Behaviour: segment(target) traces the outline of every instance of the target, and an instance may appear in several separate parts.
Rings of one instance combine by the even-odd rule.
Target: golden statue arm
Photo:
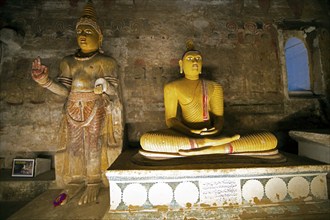
[[[41,64],[41,60],[39,56],[38,58],[35,59],[32,64],[32,69],[31,73],[32,79],[36,82],[41,86],[48,89],[49,90],[54,93],[61,96],[68,96],[69,93],[68,88],[63,85],[59,83],[54,82],[53,80],[49,78],[48,71],[48,67],[44,65]]]
[[[200,135],[201,132],[206,130],[202,129],[198,130],[195,130],[187,126],[178,119],[177,116],[178,101],[176,93],[177,93],[175,86],[171,84],[165,85],[164,92],[165,113],[165,121],[168,128],[171,128],[182,133],[187,135],[192,136]]]
[[[55,94],[65,97],[67,97],[69,93],[68,88],[67,88],[61,84],[55,82],[50,79],[49,78],[50,84],[51,85],[45,85],[47,86],[40,85],[45,88],[46,88]]]
[[[164,102],[166,107],[165,108],[165,122],[168,128],[172,128],[184,134],[188,135],[192,134],[191,129],[185,125],[178,119],[175,117],[177,116],[178,100],[174,98],[177,97],[172,93],[176,93],[175,88],[173,85],[169,84],[164,86]]]
[[[104,74],[102,78],[97,79],[95,83],[95,87],[97,86],[99,81],[101,80],[102,82],[103,92],[111,97],[111,99],[118,95],[118,90],[119,82],[117,74],[117,65],[115,61],[111,58],[106,58],[106,62],[102,62],[103,66],[103,72]]]

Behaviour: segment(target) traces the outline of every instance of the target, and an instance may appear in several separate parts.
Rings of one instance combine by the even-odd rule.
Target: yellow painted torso
[[[64,58],[60,66],[61,70],[61,76],[67,77],[72,79],[71,92],[91,92],[94,90],[95,84],[96,79],[105,77],[106,76],[114,76],[115,72],[115,68],[116,66],[115,61],[111,57],[105,56],[101,54],[97,54],[96,56],[89,60],[76,60],[74,56],[69,56]]]
[[[177,107],[176,103],[180,106],[182,113],[182,117],[186,125],[194,129],[198,128],[211,127],[211,122],[210,115],[208,115],[209,120],[204,121],[203,116],[203,98],[202,81],[201,79],[195,80],[191,80],[184,78],[182,78],[166,85],[164,94],[165,104],[165,110],[166,118],[176,117],[177,111],[176,113]],[[223,100],[222,89],[220,85],[216,83],[211,81],[205,80],[207,89],[207,105],[208,109],[207,113],[211,112],[216,115],[223,115]]]

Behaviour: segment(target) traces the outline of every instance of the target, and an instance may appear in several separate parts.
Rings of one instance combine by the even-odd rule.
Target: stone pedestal
[[[275,208],[310,204],[315,203],[319,204],[325,202],[329,208],[326,176],[330,169],[329,165],[310,160],[303,160],[299,157],[292,155],[286,155],[287,161],[279,163],[233,163],[229,164],[217,163],[210,164],[206,163],[194,164],[197,159],[192,157],[192,164],[187,164],[171,166],[167,162],[163,166],[161,161],[156,161],[156,166],[132,163],[136,151],[125,151],[109,169],[106,174],[110,185],[110,206],[109,213],[119,219],[131,216],[133,212],[143,217],[150,217],[150,213],[157,215],[163,213],[162,217],[168,218],[175,213],[175,217],[183,218],[186,212],[190,212],[194,210],[206,215],[211,210],[217,210],[223,218],[239,216],[253,207],[275,207],[268,212],[274,212]],[[225,209],[231,213],[220,211],[219,209]]]

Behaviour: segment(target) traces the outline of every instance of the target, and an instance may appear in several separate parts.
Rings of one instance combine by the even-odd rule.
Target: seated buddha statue
[[[63,179],[64,190],[54,201],[54,203],[63,205],[82,191],[83,192],[77,204],[81,205],[97,201],[100,188],[106,183],[104,174],[109,165],[107,151],[111,147],[118,147],[114,135],[112,116],[113,109],[117,110],[121,108],[117,75],[116,71],[117,67],[116,61],[111,57],[104,55],[101,49],[103,35],[96,18],[96,13],[92,2],[88,1],[84,9],[83,14],[78,21],[76,27],[77,41],[79,48],[75,54],[69,55],[63,58],[60,64],[60,72],[58,76],[57,81],[50,78],[48,72],[48,67],[44,65],[39,57],[34,60],[32,64],[32,76],[33,80],[43,87],[60,96],[66,97],[66,102],[63,109],[62,123],[61,128],[59,133],[60,141],[56,155],[56,174]]]
[[[223,127],[224,123],[224,107],[223,88],[219,83],[212,81],[199,78],[202,71],[202,55],[200,51],[195,50],[192,42],[187,42],[187,50],[179,61],[180,73],[184,74],[184,77],[169,83],[165,85],[164,90],[165,120],[168,129],[148,132],[142,135],[140,139],[140,143],[143,150],[140,150],[140,154],[151,158],[156,157],[180,157],[196,155],[215,154],[252,153],[259,153],[273,150],[277,145],[277,140],[275,136],[269,132],[265,132],[242,136],[238,135],[228,136],[224,135]]]

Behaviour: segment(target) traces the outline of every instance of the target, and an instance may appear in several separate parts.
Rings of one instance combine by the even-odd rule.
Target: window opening
[[[292,37],[286,42],[285,49],[285,54],[287,74],[288,86],[288,92],[301,91],[311,91],[310,82],[308,56],[307,50],[303,42],[299,38]]]

